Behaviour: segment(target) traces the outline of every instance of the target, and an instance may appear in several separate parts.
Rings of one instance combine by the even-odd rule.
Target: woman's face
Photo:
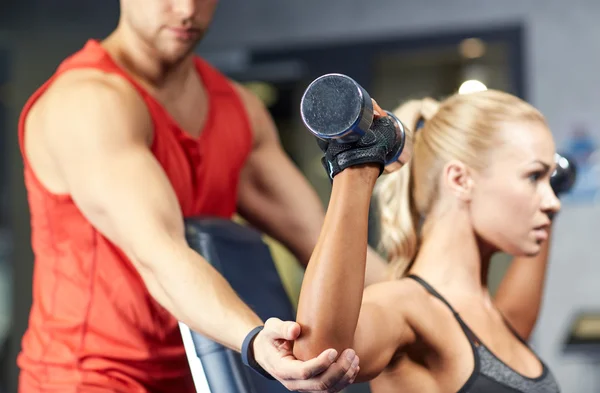
[[[473,175],[474,184],[470,207],[472,224],[479,237],[494,248],[512,255],[524,255],[533,256],[540,251],[542,242],[547,241],[551,215],[560,209],[560,202],[551,188],[549,180],[554,168],[554,160],[555,148],[552,136],[546,125],[540,122],[516,122],[504,124],[501,129],[499,145],[490,152],[489,165],[486,169]]]

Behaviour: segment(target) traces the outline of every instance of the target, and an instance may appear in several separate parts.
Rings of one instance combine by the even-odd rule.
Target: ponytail
[[[379,249],[386,256],[390,266],[390,275],[396,279],[403,277],[411,267],[420,246],[420,221],[421,215],[418,211],[414,196],[414,157],[422,135],[425,122],[429,122],[437,113],[440,106],[439,102],[430,98],[409,101],[397,108],[393,113],[399,118],[409,124],[409,131],[413,140],[413,159],[402,168],[381,178],[378,182],[375,195],[380,211],[380,219],[381,225]]]
[[[379,248],[386,256],[390,266],[390,273],[393,278],[401,278],[409,269],[418,251],[419,243],[417,228],[420,216],[417,212],[412,194],[412,163],[406,163],[403,168],[383,177],[377,185],[376,196],[380,210],[381,232]]]

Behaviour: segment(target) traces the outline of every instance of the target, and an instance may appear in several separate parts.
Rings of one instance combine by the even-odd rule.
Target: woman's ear
[[[465,202],[469,202],[472,197],[474,185],[474,180],[470,168],[466,166],[463,162],[456,160],[451,160],[444,166],[443,175],[443,185],[449,192],[457,198]]]

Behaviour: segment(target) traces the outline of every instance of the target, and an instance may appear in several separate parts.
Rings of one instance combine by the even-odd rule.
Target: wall
[[[200,50],[208,52],[251,47],[288,46],[298,44],[320,43],[326,40],[346,41],[378,36],[428,34],[456,29],[478,28],[522,21],[526,27],[526,39],[528,98],[545,113],[559,143],[563,140],[568,129],[578,120],[593,126],[600,101],[597,76],[600,62],[596,41],[600,34],[600,2],[593,0],[574,0],[567,2],[560,0],[428,0],[400,2],[396,0],[308,0],[298,1],[260,0],[223,0],[213,27]],[[557,341],[564,333],[571,311],[581,307],[598,307],[600,269],[597,264],[598,250],[591,246],[600,231],[600,209],[583,206],[566,206],[559,218],[556,229],[544,308],[534,340],[540,354],[555,371],[564,391],[571,392],[599,390],[600,382],[593,379],[597,369],[583,358],[561,358]],[[16,125],[16,114],[26,98],[50,73],[62,57],[80,46],[88,35],[102,36],[114,23],[112,11],[106,11],[107,20],[97,20],[93,26],[86,24],[91,14],[83,15],[59,27],[35,18],[19,31],[0,31],[0,44],[14,49],[13,130]],[[30,294],[31,253],[27,242],[29,235],[26,202],[22,187],[20,160],[14,135],[9,142],[13,149],[12,188],[12,216],[15,235],[16,299],[16,344],[25,324]],[[52,21],[51,15],[46,15],[45,21]]]

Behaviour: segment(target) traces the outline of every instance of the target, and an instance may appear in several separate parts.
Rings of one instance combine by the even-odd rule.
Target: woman
[[[386,176],[378,186],[382,217],[382,244],[397,279],[368,287],[363,294],[369,204],[381,167],[368,164],[347,168],[335,176],[329,207],[320,238],[307,269],[301,292],[297,320],[302,326],[303,336],[293,347],[297,358],[310,358],[325,348],[353,348],[360,359],[359,381],[370,381],[374,393],[401,392],[520,392],[553,393],[560,391],[550,371],[518,335],[498,309],[487,288],[487,274],[491,256],[499,250],[526,259],[541,253],[549,235],[551,216],[559,210],[560,204],[550,185],[555,149],[552,136],[542,115],[530,105],[506,93],[487,91],[449,97],[434,111],[430,101],[408,103],[397,114],[411,126],[422,116],[429,118],[415,137],[413,159],[408,167]]]

